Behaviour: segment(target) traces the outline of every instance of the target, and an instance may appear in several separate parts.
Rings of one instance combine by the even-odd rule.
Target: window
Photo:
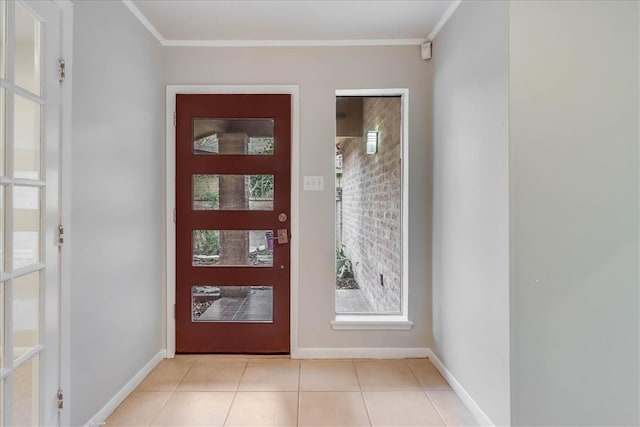
[[[406,146],[406,90],[338,91],[336,97],[335,186],[336,238],[335,242],[336,306],[336,321],[332,323],[335,329],[363,324],[369,328],[376,324],[405,322],[403,330],[411,326],[407,320],[406,237],[404,232],[406,207],[405,182],[406,173],[402,161]]]

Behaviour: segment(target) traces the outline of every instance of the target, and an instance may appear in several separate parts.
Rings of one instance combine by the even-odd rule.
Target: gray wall
[[[516,2],[510,6],[510,94],[511,238],[512,412],[514,425],[639,425],[639,272],[638,77],[638,2],[596,1]]]
[[[299,346],[305,348],[332,347],[427,347],[431,336],[430,289],[430,168],[431,64],[421,60],[419,47],[415,46],[392,47],[187,48],[183,47],[166,48],[166,84],[300,84],[300,175],[321,175],[325,177],[325,192],[300,192],[300,254]],[[335,89],[409,88],[410,181],[409,190],[409,282],[409,318],[416,322],[412,331],[333,331],[329,322],[334,319],[335,265],[335,200],[333,186],[335,171]]]
[[[132,376],[162,348],[162,222],[163,104],[163,67],[161,47],[121,2],[76,1],[74,5],[73,140],[72,148],[71,217],[73,228],[71,239],[71,338],[71,425],[81,425],[88,421]]]
[[[479,406],[496,425],[509,425],[510,415],[509,354],[509,268],[508,199],[508,4],[504,2],[463,2],[438,35],[433,44],[434,113],[433,280],[434,351]]]

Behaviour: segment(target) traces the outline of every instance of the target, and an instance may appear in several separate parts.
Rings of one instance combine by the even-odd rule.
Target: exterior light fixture
[[[367,131],[366,146],[366,150],[367,154],[375,154],[377,153],[379,132],[375,131],[371,130],[373,131]]]

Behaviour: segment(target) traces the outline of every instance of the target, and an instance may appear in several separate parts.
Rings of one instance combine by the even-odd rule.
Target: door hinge
[[[66,75],[66,65],[64,60],[60,58],[59,63],[59,83],[63,83],[65,79]]]
[[[63,409],[64,405],[64,399],[63,392],[60,388],[57,392],[57,406],[59,410]]]
[[[176,306],[174,303],[173,308],[173,317],[175,320],[176,316]]]
[[[58,228],[58,245],[61,246],[63,245],[64,241],[64,230],[63,225],[59,225]]]
[[[177,119],[177,115],[175,111],[173,114],[173,126],[176,127]]]

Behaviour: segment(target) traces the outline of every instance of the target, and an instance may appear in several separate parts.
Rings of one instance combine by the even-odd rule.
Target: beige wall
[[[300,175],[321,175],[325,177],[325,192],[300,192],[300,254],[299,346],[303,348],[341,347],[426,347],[431,337],[430,280],[430,254],[431,122],[430,63],[421,60],[418,46],[395,47],[305,47],[283,48],[165,48],[166,84],[202,84],[219,85],[242,84],[295,84],[300,86]],[[335,199],[333,191],[335,147],[335,89],[368,89],[373,88],[409,88],[409,164],[410,170],[409,183],[409,318],[415,322],[414,328],[409,332],[388,331],[332,331],[329,322],[334,319],[335,257]]]

